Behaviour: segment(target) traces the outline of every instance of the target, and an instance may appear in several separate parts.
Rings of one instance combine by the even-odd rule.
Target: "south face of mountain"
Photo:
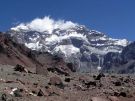
[[[14,41],[23,44],[27,47],[33,50],[44,52],[48,52],[54,55],[56,55],[63,58],[67,63],[73,63],[76,71],[89,72],[93,72],[103,68],[102,66],[107,66],[104,63],[105,55],[106,57],[109,53],[120,54],[122,51],[130,42],[125,39],[114,39],[109,37],[105,34],[97,31],[89,29],[85,26],[70,22],[63,22],[61,23],[57,21],[58,22],[52,23],[56,25],[51,25],[51,27],[48,23],[49,28],[45,27],[41,29],[42,26],[39,25],[35,27],[32,22],[29,24],[21,24],[15,27],[10,29],[7,33],[10,34]],[[108,57],[111,58],[113,57]]]

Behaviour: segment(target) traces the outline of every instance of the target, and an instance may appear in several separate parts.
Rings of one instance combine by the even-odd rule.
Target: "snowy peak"
[[[65,61],[74,63],[78,69],[79,68],[87,70],[86,68],[92,67],[94,68],[101,67],[103,62],[103,60],[102,59],[100,60],[99,57],[101,58],[105,55],[110,52],[119,53],[121,53],[124,47],[128,45],[130,43],[125,39],[114,39],[109,37],[105,34],[101,32],[94,30],[89,29],[83,25],[78,24],[70,21],[58,20],[56,21],[48,17],[41,18],[43,19],[38,18],[28,23],[22,23],[15,27],[11,28],[11,30],[7,33],[12,36],[14,40],[22,44],[33,50],[41,51],[46,52],[46,51],[52,54],[54,54],[58,55],[63,58],[64,58]],[[102,61],[100,65],[99,66],[99,61],[101,61]]]
[[[89,47],[98,49],[100,51],[104,51],[101,53],[105,54],[109,52],[121,52],[122,48],[126,46],[127,46],[128,42],[126,39],[113,39],[107,36],[103,33],[99,32],[95,30],[90,30],[83,25],[80,25],[76,23],[70,22],[72,21],[56,20],[52,19],[49,17],[48,17],[41,18],[37,18],[32,21],[28,23],[22,23],[15,27],[11,28],[11,31],[8,32],[20,43],[22,43],[26,45],[27,47],[32,49],[33,50],[39,50],[46,51],[50,52],[55,51],[56,47],[61,46],[65,47],[64,45],[72,45],[73,48],[74,46],[74,49],[79,48],[78,51],[82,46],[86,46],[85,45]],[[78,48],[78,45],[77,44],[81,44]],[[57,49],[58,51],[58,48]]]

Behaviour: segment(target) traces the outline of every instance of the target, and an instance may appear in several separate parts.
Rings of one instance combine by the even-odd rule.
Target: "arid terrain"
[[[26,69],[26,68],[19,65],[19,66],[0,65],[0,101],[135,101],[135,79],[134,75],[126,75],[106,74],[101,73],[95,74],[91,74],[75,73],[71,73],[68,75],[59,74],[58,72],[47,71],[47,74],[45,75],[36,74],[34,69],[30,68],[31,69]]]
[[[45,43],[41,45],[41,43],[38,47],[39,48],[40,45],[43,46],[41,50],[33,49],[29,47],[26,47],[28,45],[33,46],[35,48],[36,44],[35,43],[29,43],[30,39],[36,40],[34,42],[36,42],[38,44],[38,38],[40,39],[38,36],[37,40],[34,39],[33,37],[32,38],[29,35],[33,36],[35,34],[37,34],[37,32],[34,31],[28,31],[28,33],[26,33],[26,31],[23,32],[24,34],[22,34],[22,32],[19,33],[17,31],[13,31],[12,34],[14,33],[16,37],[13,37],[12,35],[1,32],[0,32],[0,101],[135,101],[135,75],[134,75],[134,71],[135,69],[135,42],[133,42],[131,44],[126,44],[125,48],[124,46],[119,45],[119,42],[122,42],[122,45],[123,45],[123,41],[122,40],[110,39],[110,38],[104,36],[104,34],[95,31],[87,31],[87,29],[85,28],[82,29],[82,27],[80,26],[74,29],[71,28],[70,30],[67,31],[65,30],[65,35],[69,35],[68,32],[70,32],[71,29],[75,31],[77,34],[76,37],[72,37],[72,35],[70,36],[69,40],[65,40],[64,38],[63,40],[57,42],[62,42],[58,45],[63,45],[61,46],[63,49],[64,46],[64,50],[61,50],[59,49],[59,51],[55,53],[53,53],[50,51],[52,49],[54,48],[54,42],[50,42],[50,44],[47,43],[47,41],[44,42],[41,42],[42,43]],[[77,37],[79,33],[85,32],[86,35],[89,35],[87,37],[89,39],[89,44],[88,43],[85,43],[85,39],[83,39],[83,36],[80,38]],[[97,44],[96,45],[99,45],[98,43],[104,42],[104,46],[102,48],[99,47],[97,49],[93,47],[97,47],[97,46],[91,46],[92,45],[92,41],[95,38]],[[104,51],[102,50],[102,48],[105,49],[107,48],[108,49],[110,46],[117,50],[113,52],[109,52],[105,54],[106,50]],[[16,41],[16,38],[20,40],[20,39],[26,39],[26,40],[23,40],[25,42],[27,39],[28,43],[20,43],[20,42]],[[78,43],[81,43],[81,45],[78,46]],[[51,36],[49,40],[52,41]],[[65,52],[65,55],[63,54],[62,51]],[[46,49],[50,49],[50,50],[45,51]],[[78,51],[75,50],[79,50],[80,53],[78,53]],[[55,44],[58,48],[59,46]],[[125,39],[124,42],[127,42]],[[46,35],[46,39],[48,39]],[[44,41],[44,37],[42,41]],[[44,46],[44,44],[48,46]],[[68,58],[68,62],[66,58]],[[88,45],[87,47],[84,46]],[[41,33],[38,33],[40,35]],[[63,36],[60,36],[60,37],[63,37]],[[112,50],[112,48],[110,50]]]

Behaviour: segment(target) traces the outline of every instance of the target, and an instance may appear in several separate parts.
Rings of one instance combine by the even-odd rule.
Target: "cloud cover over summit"
[[[49,17],[50,16],[46,16],[43,18],[37,18],[33,20],[30,22],[26,23],[22,23],[17,26],[13,28],[11,28],[11,30],[15,30],[18,31],[20,29],[27,30],[31,30],[41,32],[48,31],[46,32],[52,33],[53,30],[59,28],[60,29],[64,29],[62,30],[67,29],[73,27],[74,27],[79,24],[75,23],[74,23],[70,21],[59,20],[55,20]]]

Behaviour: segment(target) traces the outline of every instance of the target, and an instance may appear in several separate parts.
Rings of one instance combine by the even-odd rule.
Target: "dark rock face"
[[[83,44],[83,40],[74,38],[71,38],[72,44],[76,47],[80,48]]]
[[[107,54],[104,56],[103,68],[104,66],[103,71],[104,71],[108,72],[105,70],[109,70],[113,68],[114,67],[119,67],[122,63],[122,59],[119,53],[115,53],[111,52]]]
[[[132,43],[123,49],[122,54],[121,55],[124,61],[126,62],[130,60],[135,60],[135,42]]]
[[[124,74],[129,73],[134,73],[135,71],[135,42],[132,43],[123,49],[122,53],[112,53],[112,52],[105,55],[104,57],[104,61],[103,68],[104,66],[103,71],[106,72],[112,72]]]

